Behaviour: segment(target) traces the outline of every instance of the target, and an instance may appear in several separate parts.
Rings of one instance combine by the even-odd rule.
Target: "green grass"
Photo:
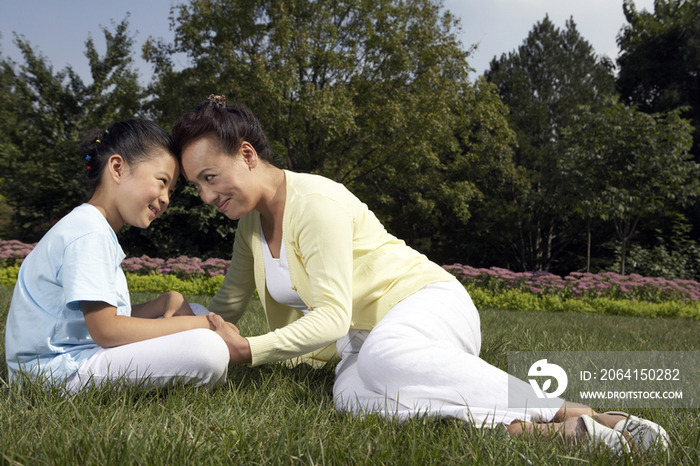
[[[650,417],[666,427],[673,443],[669,457],[651,452],[635,459],[615,458],[602,448],[587,448],[541,438],[508,439],[500,430],[479,429],[456,422],[415,419],[403,425],[373,417],[358,419],[336,413],[332,401],[333,367],[316,370],[305,367],[288,368],[279,363],[253,368],[232,366],[226,385],[213,390],[181,387],[145,392],[114,386],[88,390],[71,398],[63,398],[59,391],[28,384],[21,389],[7,387],[4,348],[0,371],[0,451],[2,464],[146,464],[151,465],[212,464],[481,464],[486,465],[541,464],[700,464],[700,410],[634,410],[634,414]],[[505,370],[508,350],[700,350],[700,321],[565,313],[483,310],[482,314],[483,348],[481,357]],[[254,301],[239,326],[244,334],[264,333],[266,324],[259,303]],[[11,288],[0,287],[0,329],[4,332],[5,317],[11,297]],[[132,293],[133,302],[141,302],[156,296],[150,293]],[[190,300],[207,306],[210,296],[189,296]]]

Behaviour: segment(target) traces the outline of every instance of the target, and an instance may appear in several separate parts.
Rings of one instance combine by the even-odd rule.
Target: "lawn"
[[[602,448],[578,446],[544,438],[509,439],[499,430],[479,429],[456,422],[419,419],[400,424],[373,417],[358,419],[336,413],[332,400],[333,367],[316,370],[303,366],[290,369],[278,363],[255,368],[232,367],[226,384],[213,390],[182,387],[146,392],[115,386],[91,390],[66,399],[57,391],[27,384],[21,390],[7,386],[4,347],[0,371],[0,430],[0,449],[4,464],[138,464],[161,465],[198,464],[477,464],[489,465],[524,464],[542,465],[557,464],[700,464],[700,409],[636,409],[633,413],[657,421],[668,429],[672,444],[669,456],[652,452],[633,458],[615,458]],[[677,318],[648,318],[580,313],[482,310],[483,359],[506,370],[508,351],[573,350],[700,350],[700,322]],[[243,334],[257,334],[266,330],[259,302],[253,302],[239,326]],[[5,318],[11,297],[11,288],[0,286],[0,328],[4,331]],[[132,293],[134,303],[153,298],[150,293]],[[208,304],[210,296],[189,296],[191,301]]]

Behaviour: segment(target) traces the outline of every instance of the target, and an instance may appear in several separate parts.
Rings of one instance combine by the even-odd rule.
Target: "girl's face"
[[[154,152],[150,158],[131,167],[127,166],[122,180],[119,186],[117,201],[117,211],[123,222],[139,228],[147,228],[150,223],[164,212],[169,204],[169,199],[174,191],[179,173],[179,167],[175,158],[164,149],[153,149]]]
[[[230,219],[238,219],[255,209],[258,198],[258,186],[255,182],[250,161],[243,156],[241,151],[233,157],[220,150],[209,138],[202,138],[191,144],[183,151],[181,161],[183,175],[197,191],[200,197],[204,202],[217,208]]]

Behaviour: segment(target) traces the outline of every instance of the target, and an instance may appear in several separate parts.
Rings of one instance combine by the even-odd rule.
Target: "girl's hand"
[[[207,316],[216,333],[220,335],[228,346],[231,364],[248,364],[252,362],[252,357],[250,347],[248,340],[240,335],[240,332],[234,324],[224,321],[222,317],[210,312]]]

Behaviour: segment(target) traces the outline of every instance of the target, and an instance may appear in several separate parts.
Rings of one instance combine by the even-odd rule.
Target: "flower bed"
[[[151,258],[144,255],[139,257],[125,259],[122,263],[123,271],[138,275],[144,275],[157,274],[168,275],[172,274],[182,279],[197,278],[208,276],[214,276],[225,275],[228,271],[230,260],[218,259],[213,258],[202,261],[201,259],[194,257],[181,256],[167,260],[156,258]]]
[[[652,307],[643,312],[634,310],[634,314],[655,315],[700,315],[700,283],[690,280],[672,280],[644,277],[634,274],[624,276],[610,272],[591,274],[574,272],[564,278],[545,272],[514,272],[500,268],[475,268],[467,265],[453,264],[443,266],[462,282],[480,306],[506,308],[564,310],[571,307],[599,309],[606,308],[605,312],[622,313],[611,303],[623,300],[642,303],[657,304],[666,303],[683,309]],[[166,260],[144,256],[124,259],[122,266],[135,290],[155,289],[152,291],[164,291],[168,288],[196,294],[214,294],[230,265],[230,261],[222,259],[202,259],[183,256]],[[19,265],[34,246],[14,240],[0,241],[0,285],[14,285]]]
[[[662,278],[651,278],[633,274],[624,276],[611,272],[602,272],[598,274],[574,272],[564,278],[543,271],[519,273],[496,267],[487,269],[458,264],[444,266],[444,268],[453,274],[469,289],[480,289],[494,293],[512,291],[537,295],[555,297],[564,300],[568,299],[605,298],[616,300],[624,299],[657,303],[674,301],[689,302],[697,302],[700,297],[700,283],[690,280],[669,280]]]
[[[0,240],[0,267],[6,267],[20,264],[33,248],[36,243],[32,244],[26,244],[16,240]]]

